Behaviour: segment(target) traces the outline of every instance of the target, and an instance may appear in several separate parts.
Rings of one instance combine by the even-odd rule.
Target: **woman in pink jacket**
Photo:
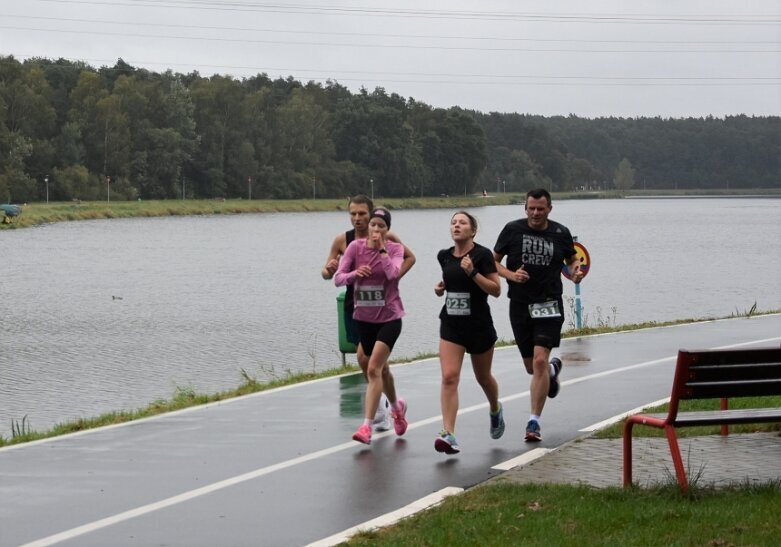
[[[353,316],[363,350],[369,358],[367,374],[368,383],[365,400],[365,417],[363,423],[352,436],[354,440],[367,444],[371,444],[372,424],[383,389],[390,402],[395,432],[400,436],[406,432],[407,426],[406,414],[407,406],[404,400],[396,396],[395,385],[387,363],[391,351],[401,332],[401,319],[405,314],[398,288],[399,277],[404,251],[403,245],[386,239],[391,223],[391,214],[387,209],[380,207],[372,210],[370,217],[368,238],[355,240],[349,244],[334,276],[336,286],[353,285],[355,306]]]

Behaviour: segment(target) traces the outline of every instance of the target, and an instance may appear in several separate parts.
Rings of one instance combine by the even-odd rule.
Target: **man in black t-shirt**
[[[494,255],[499,275],[507,280],[510,303],[510,319],[516,343],[521,353],[526,370],[532,376],[530,388],[531,413],[526,430],[525,441],[532,442],[541,441],[540,418],[547,397],[555,397],[559,390],[558,376],[561,369],[561,361],[557,358],[550,360],[551,349],[560,346],[561,330],[564,323],[561,272],[562,264],[566,261],[572,281],[578,284],[583,276],[570,231],[564,226],[548,218],[552,209],[551,196],[546,189],[535,189],[527,193],[525,207],[527,218],[509,222],[501,232],[494,247]],[[507,266],[501,263],[507,256]]]

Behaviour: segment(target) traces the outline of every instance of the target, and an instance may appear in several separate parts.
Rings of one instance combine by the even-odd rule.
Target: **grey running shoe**
[[[530,420],[527,424],[525,438],[525,442],[537,442],[541,441],[541,430],[539,425],[536,420]]]
[[[442,430],[439,435],[435,440],[434,446],[436,451],[448,454],[456,454],[460,452],[460,448],[456,440],[455,436],[447,431]]]
[[[562,368],[562,361],[558,358],[554,357],[551,362],[556,372],[550,377],[549,389],[548,398],[554,398],[558,395],[560,388],[560,384],[558,378]]]
[[[503,416],[503,407],[500,402],[498,413],[494,414],[489,412],[490,420],[490,434],[491,438],[496,439],[501,438],[505,430],[505,422]]]

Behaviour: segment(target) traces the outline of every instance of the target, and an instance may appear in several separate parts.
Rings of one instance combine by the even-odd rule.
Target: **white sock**
[[[551,363],[549,363],[550,376],[553,377],[555,376],[556,372],[554,365]]]
[[[539,415],[537,415],[531,414],[529,420],[531,421],[535,421],[539,424],[541,424],[541,419]]]

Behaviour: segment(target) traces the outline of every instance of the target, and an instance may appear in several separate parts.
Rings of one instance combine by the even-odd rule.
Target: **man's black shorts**
[[[561,316],[553,318],[531,318],[528,307],[528,303],[520,302],[511,300],[509,309],[510,321],[517,346],[524,358],[534,357],[534,346],[539,346],[551,349],[560,346],[561,330],[564,322],[563,303],[560,298],[559,305]]]

